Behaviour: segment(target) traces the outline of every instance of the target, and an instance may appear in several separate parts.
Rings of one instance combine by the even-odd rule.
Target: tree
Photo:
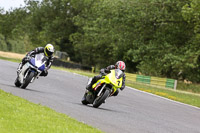
[[[163,77],[188,79],[195,82],[200,82],[200,61],[198,60],[200,57],[199,45],[200,41],[199,29],[200,25],[200,6],[198,0],[122,0],[86,0],[82,1],[78,0],[44,0],[41,2],[33,0],[26,0],[26,7],[14,10],[5,14],[0,14],[0,32],[6,41],[7,47],[10,51],[24,45],[16,44],[9,39],[16,40],[21,39],[29,47],[35,47],[51,43],[55,45],[56,49],[67,52],[73,61],[86,65],[95,66],[99,68],[112,64],[119,60],[125,61],[128,72],[139,72],[146,75]]]

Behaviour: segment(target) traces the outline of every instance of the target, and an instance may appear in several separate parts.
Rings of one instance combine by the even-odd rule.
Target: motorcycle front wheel
[[[28,85],[34,76],[35,75],[34,72],[30,72],[27,76],[25,80],[24,81],[24,82],[21,86],[21,88],[25,89]]]
[[[108,96],[109,96],[110,92],[108,89],[104,89],[106,90],[100,94],[100,96],[95,99],[93,103],[93,107],[98,108],[105,100]]]

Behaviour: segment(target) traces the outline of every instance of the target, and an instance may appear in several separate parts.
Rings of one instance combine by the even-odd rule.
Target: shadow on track
[[[17,89],[16,88],[21,90],[25,90],[35,92],[42,93],[46,93],[41,91],[25,88],[27,89],[25,89],[18,87],[14,86],[16,85],[6,84],[2,84],[1,82],[1,85],[13,88],[13,89]]]
[[[16,87],[15,85],[8,84],[5,84],[1,83],[0,85],[6,86],[14,88],[18,88],[20,87]],[[21,87],[21,89],[22,89],[22,88]]]
[[[25,89],[18,87],[17,87],[13,85],[12,86],[10,85],[6,85],[8,86],[19,89],[27,91],[29,91],[41,93],[46,93],[38,90],[35,90],[27,88]]]
[[[28,89],[27,87],[26,89],[22,89],[24,90],[35,92],[42,93],[46,93],[38,90]],[[19,88],[21,89],[23,88]]]
[[[91,105],[84,105],[80,103],[71,103],[74,104],[79,105],[83,107],[85,106],[86,107],[92,108],[93,109],[106,111],[111,112],[120,113],[124,113],[126,112],[115,110],[114,110],[106,108],[98,107],[100,108],[95,108]]]

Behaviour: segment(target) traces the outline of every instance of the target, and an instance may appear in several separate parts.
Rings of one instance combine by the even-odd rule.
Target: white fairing
[[[24,75],[27,69],[31,68],[30,67],[35,69],[38,73],[36,76],[37,78],[42,71],[38,70],[38,68],[42,66],[44,63],[45,65],[46,59],[46,58],[42,52],[41,54],[37,54],[35,57],[35,66],[34,66],[28,62],[24,64],[24,65],[21,70],[21,71],[18,76],[19,81],[22,85],[24,81],[24,77],[25,79],[26,75]],[[36,78],[33,78],[31,82],[34,82],[32,81]]]
[[[23,83],[23,80],[24,76],[23,76],[26,70],[29,68],[30,64],[28,61],[22,68],[20,73],[19,74],[19,79],[20,83]]]

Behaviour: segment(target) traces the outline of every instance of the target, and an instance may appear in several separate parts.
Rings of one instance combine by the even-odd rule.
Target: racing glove
[[[32,58],[30,56],[26,56],[25,60],[28,61]]]
[[[100,73],[102,76],[106,75],[105,71],[106,70],[102,69],[101,68]]]

